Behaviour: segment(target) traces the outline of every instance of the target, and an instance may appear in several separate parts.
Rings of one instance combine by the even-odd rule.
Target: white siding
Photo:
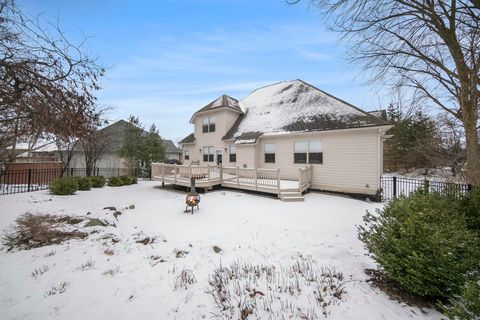
[[[233,111],[226,109],[220,109],[198,115],[194,120],[194,134],[196,140],[194,144],[184,144],[182,148],[187,147],[190,151],[190,160],[184,161],[184,164],[189,164],[193,161],[198,161],[202,164],[216,164],[216,157],[214,162],[203,162],[203,147],[208,146],[213,146],[215,151],[222,151],[223,155],[223,163],[227,166],[234,166],[237,164],[229,162],[228,151],[228,147],[231,142],[222,140],[223,137],[231,127],[238,117],[240,115]],[[215,132],[202,133],[202,120],[203,116],[215,116]]]
[[[255,145],[237,145],[237,160],[236,164],[232,164],[232,166],[245,167],[247,167],[252,168],[257,167],[255,151],[256,151]]]
[[[378,133],[378,128],[357,130],[343,130],[328,132],[310,133],[286,135],[261,138],[256,149],[256,162],[259,167],[272,168],[280,168],[281,179],[298,179],[298,169],[305,164],[294,164],[293,155],[294,141],[320,140],[323,146],[323,164],[313,164],[313,189],[336,191],[351,193],[359,193],[374,194],[379,187],[379,179],[381,172],[381,155],[382,151],[381,140]],[[264,143],[275,143],[276,153],[276,163],[264,163]]]

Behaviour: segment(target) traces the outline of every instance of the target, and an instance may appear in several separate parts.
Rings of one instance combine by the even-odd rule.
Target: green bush
[[[123,186],[125,184],[124,180],[119,177],[113,176],[115,177],[110,177],[108,181],[108,186],[115,187],[119,186]]]
[[[382,267],[387,277],[399,283],[405,290],[421,296],[441,298],[449,297],[459,292],[467,279],[469,273],[475,270],[480,264],[480,240],[476,233],[467,227],[466,220],[459,208],[460,201],[447,196],[418,192],[408,197],[400,198],[389,203],[375,214],[368,213],[364,218],[365,225],[359,227],[359,239],[363,242],[375,261]]]
[[[62,177],[52,182],[50,186],[50,193],[56,195],[71,195],[75,193],[78,189],[78,185],[77,180],[75,177]]]
[[[123,185],[129,185],[133,184],[133,177],[125,175],[121,175],[123,176],[119,176],[119,179],[123,181]]]
[[[460,205],[461,209],[465,216],[467,222],[467,226],[471,229],[477,231],[480,235],[480,187],[475,189],[468,193],[466,197],[462,200]]]
[[[86,191],[91,189],[92,185],[92,183],[89,177],[84,177],[72,176],[74,177],[70,177],[75,180],[78,186],[78,190]]]
[[[470,281],[463,287],[460,295],[455,299],[451,301],[451,305],[447,307],[443,307],[443,310],[448,317],[452,320],[480,320],[480,279]]]
[[[106,179],[102,176],[93,176],[89,178],[91,179],[90,180],[93,188],[100,188],[104,187],[106,183]]]

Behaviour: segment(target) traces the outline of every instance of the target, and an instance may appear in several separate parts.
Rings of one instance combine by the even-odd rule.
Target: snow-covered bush
[[[407,291],[421,296],[432,297],[450,297],[459,292],[466,281],[470,273],[480,266],[480,239],[476,233],[467,227],[466,220],[459,206],[461,201],[451,197],[417,192],[408,197],[402,197],[387,204],[383,210],[377,210],[376,214],[369,213],[364,217],[365,225],[359,227],[359,237],[371,254],[373,258],[382,268],[388,278],[397,282]]]
[[[444,311],[448,316],[451,320],[480,320],[480,279],[470,281],[464,286],[460,295],[453,300],[451,305],[444,308]]]
[[[77,178],[75,177],[62,177],[52,182],[50,186],[50,190],[51,194],[58,195],[71,195],[75,193],[78,189],[78,185]]]
[[[91,179],[90,180],[93,188],[100,188],[104,187],[106,183],[106,179],[102,176],[93,176],[89,178]]]

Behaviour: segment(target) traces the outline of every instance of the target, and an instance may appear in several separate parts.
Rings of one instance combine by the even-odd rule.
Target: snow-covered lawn
[[[345,293],[328,308],[328,319],[441,319],[441,314],[430,310],[422,310],[397,303],[367,283],[364,269],[375,267],[357,238],[355,225],[361,223],[365,210],[373,210],[381,205],[336,196],[312,193],[306,195],[305,202],[285,203],[274,198],[229,191],[213,191],[201,196],[200,210],[193,215],[184,213],[184,193],[166,189],[155,188],[159,182],[143,181],[136,185],[126,187],[94,189],[65,197],[48,195],[48,190],[0,197],[0,229],[5,230],[23,213],[95,217],[116,223],[116,227],[80,228],[87,231],[99,230],[83,240],[71,240],[61,245],[54,245],[33,249],[8,252],[4,246],[0,252],[0,319],[207,319],[220,312],[209,292],[209,278],[215,268],[241,264],[275,266],[276,273],[300,260],[321,268],[333,268],[344,275]],[[302,286],[302,293],[287,299],[301,305],[302,313],[315,307],[317,302],[307,300],[307,288]],[[196,280],[185,289],[178,286],[183,269],[186,280],[192,277]],[[102,208],[112,205],[123,212],[116,221],[111,211]],[[145,245],[136,242],[147,237],[156,238],[153,243]],[[258,284],[258,289],[267,295],[266,288]],[[212,246],[219,246],[223,251],[216,253]],[[258,300],[269,298],[259,294]],[[133,204],[135,209],[124,209]],[[111,237],[120,241],[114,243]]]

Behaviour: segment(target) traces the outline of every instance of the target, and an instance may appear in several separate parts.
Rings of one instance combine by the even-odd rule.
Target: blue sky
[[[293,6],[289,5],[283,0],[139,0],[135,1],[89,0],[66,1],[62,0],[18,0],[18,5],[29,14],[39,14],[51,21],[58,19],[68,38],[78,41],[85,35],[92,36],[87,43],[88,51],[99,59],[99,63],[109,68],[102,82],[103,89],[98,93],[100,103],[112,108],[108,115],[111,120],[126,118],[131,114],[137,115],[146,126],[155,123],[162,136],[176,140],[191,132],[192,128],[188,121],[192,113],[223,93],[240,99],[257,87],[275,82],[300,78],[328,92],[367,110],[372,110],[388,103],[386,92],[376,87],[362,85],[364,80],[359,69],[345,61],[346,47],[337,41],[338,35],[327,31],[316,11],[305,3]]]

